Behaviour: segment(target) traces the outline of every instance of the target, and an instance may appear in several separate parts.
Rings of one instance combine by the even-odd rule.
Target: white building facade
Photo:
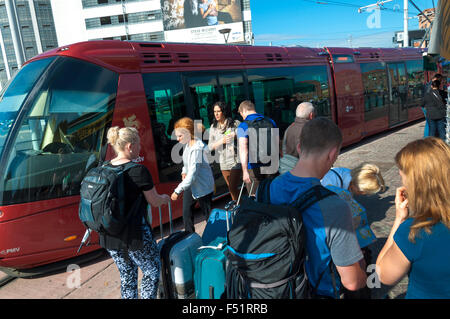
[[[228,43],[252,43],[250,0],[215,0],[219,9],[219,24],[213,27],[205,25],[201,26],[188,27],[184,22],[184,16],[187,11],[184,7],[186,3],[193,3],[193,8],[198,8],[200,0],[82,0],[51,0],[58,43],[60,46],[82,41],[108,39],[139,41],[150,41],[218,43],[225,43],[224,36],[217,31],[223,28],[231,28]],[[175,17],[183,20],[176,29],[168,26],[167,20]],[[215,37],[207,37],[206,33],[212,33]],[[240,35],[233,38],[233,32]]]
[[[216,23],[211,25],[211,19],[203,19],[200,13],[205,4],[202,0],[0,0],[0,88],[4,85],[27,60],[41,53],[57,47],[83,41],[98,40],[122,40],[164,42],[253,44],[253,36],[251,22],[250,0],[206,0],[208,4],[212,2],[216,3]]]

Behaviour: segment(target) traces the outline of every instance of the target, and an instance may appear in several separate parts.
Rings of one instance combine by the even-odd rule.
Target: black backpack
[[[291,205],[270,205],[270,187],[271,179],[264,179],[259,186],[256,199],[244,198],[238,209],[232,226],[228,234],[228,246],[225,252],[229,261],[227,268],[227,298],[232,299],[297,299],[310,298],[310,288],[305,274],[304,265],[306,253],[305,234],[301,213],[313,204],[328,196],[336,194],[318,184],[304,193]]]
[[[249,140],[248,144],[249,158],[249,162],[259,164],[263,166],[268,166],[272,163],[266,159],[269,157],[270,158],[272,154],[272,148],[271,146],[273,133],[271,128],[275,128],[272,122],[269,118],[265,117],[258,117],[257,119],[244,121],[248,126],[248,132]]]
[[[128,223],[129,219],[140,209],[143,195],[141,194],[134,203],[130,211],[125,212],[125,196],[124,173],[131,168],[140,165],[132,162],[122,165],[114,167],[107,166],[108,162],[101,166],[95,167],[88,171],[81,183],[81,188],[80,192],[81,198],[79,208],[79,218],[87,228],[103,234],[115,235],[119,235]]]

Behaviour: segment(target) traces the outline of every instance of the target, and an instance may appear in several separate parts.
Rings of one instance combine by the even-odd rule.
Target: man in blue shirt
[[[276,124],[272,119],[264,117],[264,115],[257,113],[255,109],[255,105],[250,101],[246,100],[240,104],[238,110],[244,121],[238,126],[237,133],[239,148],[239,153],[243,174],[243,181],[246,183],[249,194],[253,183],[252,195],[254,195],[259,184],[263,179],[269,175],[276,173],[278,169],[279,149],[279,145],[278,130]],[[268,121],[270,133],[265,131],[258,133],[261,140],[258,141],[250,136],[249,123],[260,121]],[[256,161],[256,154],[251,154],[250,150],[254,150],[257,153],[266,155],[267,162],[263,163]],[[270,142],[265,143],[261,141],[266,136],[270,136]],[[260,170],[263,166],[267,169]],[[270,146],[270,151],[266,148]],[[255,143],[258,145],[249,145]]]
[[[311,206],[302,213],[302,217],[306,232],[306,242],[307,260],[305,265],[308,278],[312,287],[317,287],[316,297],[339,298],[339,290],[343,286],[349,290],[354,291],[364,287],[367,279],[363,256],[352,223],[352,217],[349,205],[337,196],[329,196]],[[271,203],[277,205],[291,204],[304,192],[315,185],[319,185],[322,178],[329,170],[337,158],[342,144],[342,135],[338,127],[327,118],[320,117],[308,121],[303,127],[297,149],[300,156],[296,166],[291,170],[274,179],[270,186],[270,195]]]

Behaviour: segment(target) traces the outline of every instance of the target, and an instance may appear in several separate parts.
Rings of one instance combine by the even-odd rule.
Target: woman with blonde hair
[[[121,167],[124,172],[125,208],[128,212],[132,211],[133,204],[140,202],[140,206],[128,220],[127,225],[119,235],[113,236],[104,233],[100,235],[100,245],[108,251],[118,268],[121,282],[121,298],[126,299],[138,299],[138,268],[142,269],[143,275],[141,283],[141,299],[156,299],[160,268],[160,261],[159,252],[152,234],[151,225],[146,224],[145,217],[148,203],[153,206],[160,206],[170,201],[169,195],[159,195],[154,186],[150,173],[146,166],[131,162],[139,156],[140,148],[140,139],[137,129],[130,127],[120,128],[116,126],[109,129],[107,135],[108,142],[114,149],[117,156],[105,165],[117,168]]]
[[[385,183],[378,166],[370,163],[363,163],[352,169],[341,167],[334,167],[322,178],[321,182],[323,186],[331,185],[345,189],[348,189],[353,195],[367,195],[385,191]]]
[[[191,232],[195,232],[193,220],[193,216],[189,199],[192,198],[199,201],[200,209],[207,220],[211,209],[212,197],[214,190],[214,180],[211,168],[208,161],[208,148],[201,140],[195,136],[194,121],[188,117],[184,117],[176,122],[174,128],[176,138],[179,143],[184,144],[183,156],[182,181],[175,189],[171,196],[172,201],[178,200],[179,196],[182,192],[187,192],[183,195],[192,197],[183,201],[183,218],[185,230]]]
[[[411,142],[398,152],[395,158],[403,186],[397,188],[395,201],[396,215],[392,229],[386,242],[377,259],[376,266],[376,271],[382,283],[389,285],[394,285],[409,273],[409,280],[406,298],[419,298],[423,299],[440,298],[450,298],[450,195],[450,147],[440,139],[433,137],[429,137]]]

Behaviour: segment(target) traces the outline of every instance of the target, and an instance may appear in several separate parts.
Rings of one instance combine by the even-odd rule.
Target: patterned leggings
[[[159,251],[151,233],[150,228],[146,225],[143,231],[143,245],[142,249],[134,251],[120,250],[108,250],[118,269],[120,274],[121,286],[121,295],[122,299],[138,299],[138,267],[143,271],[143,277],[141,283],[141,299],[156,299],[158,287],[161,265]]]

